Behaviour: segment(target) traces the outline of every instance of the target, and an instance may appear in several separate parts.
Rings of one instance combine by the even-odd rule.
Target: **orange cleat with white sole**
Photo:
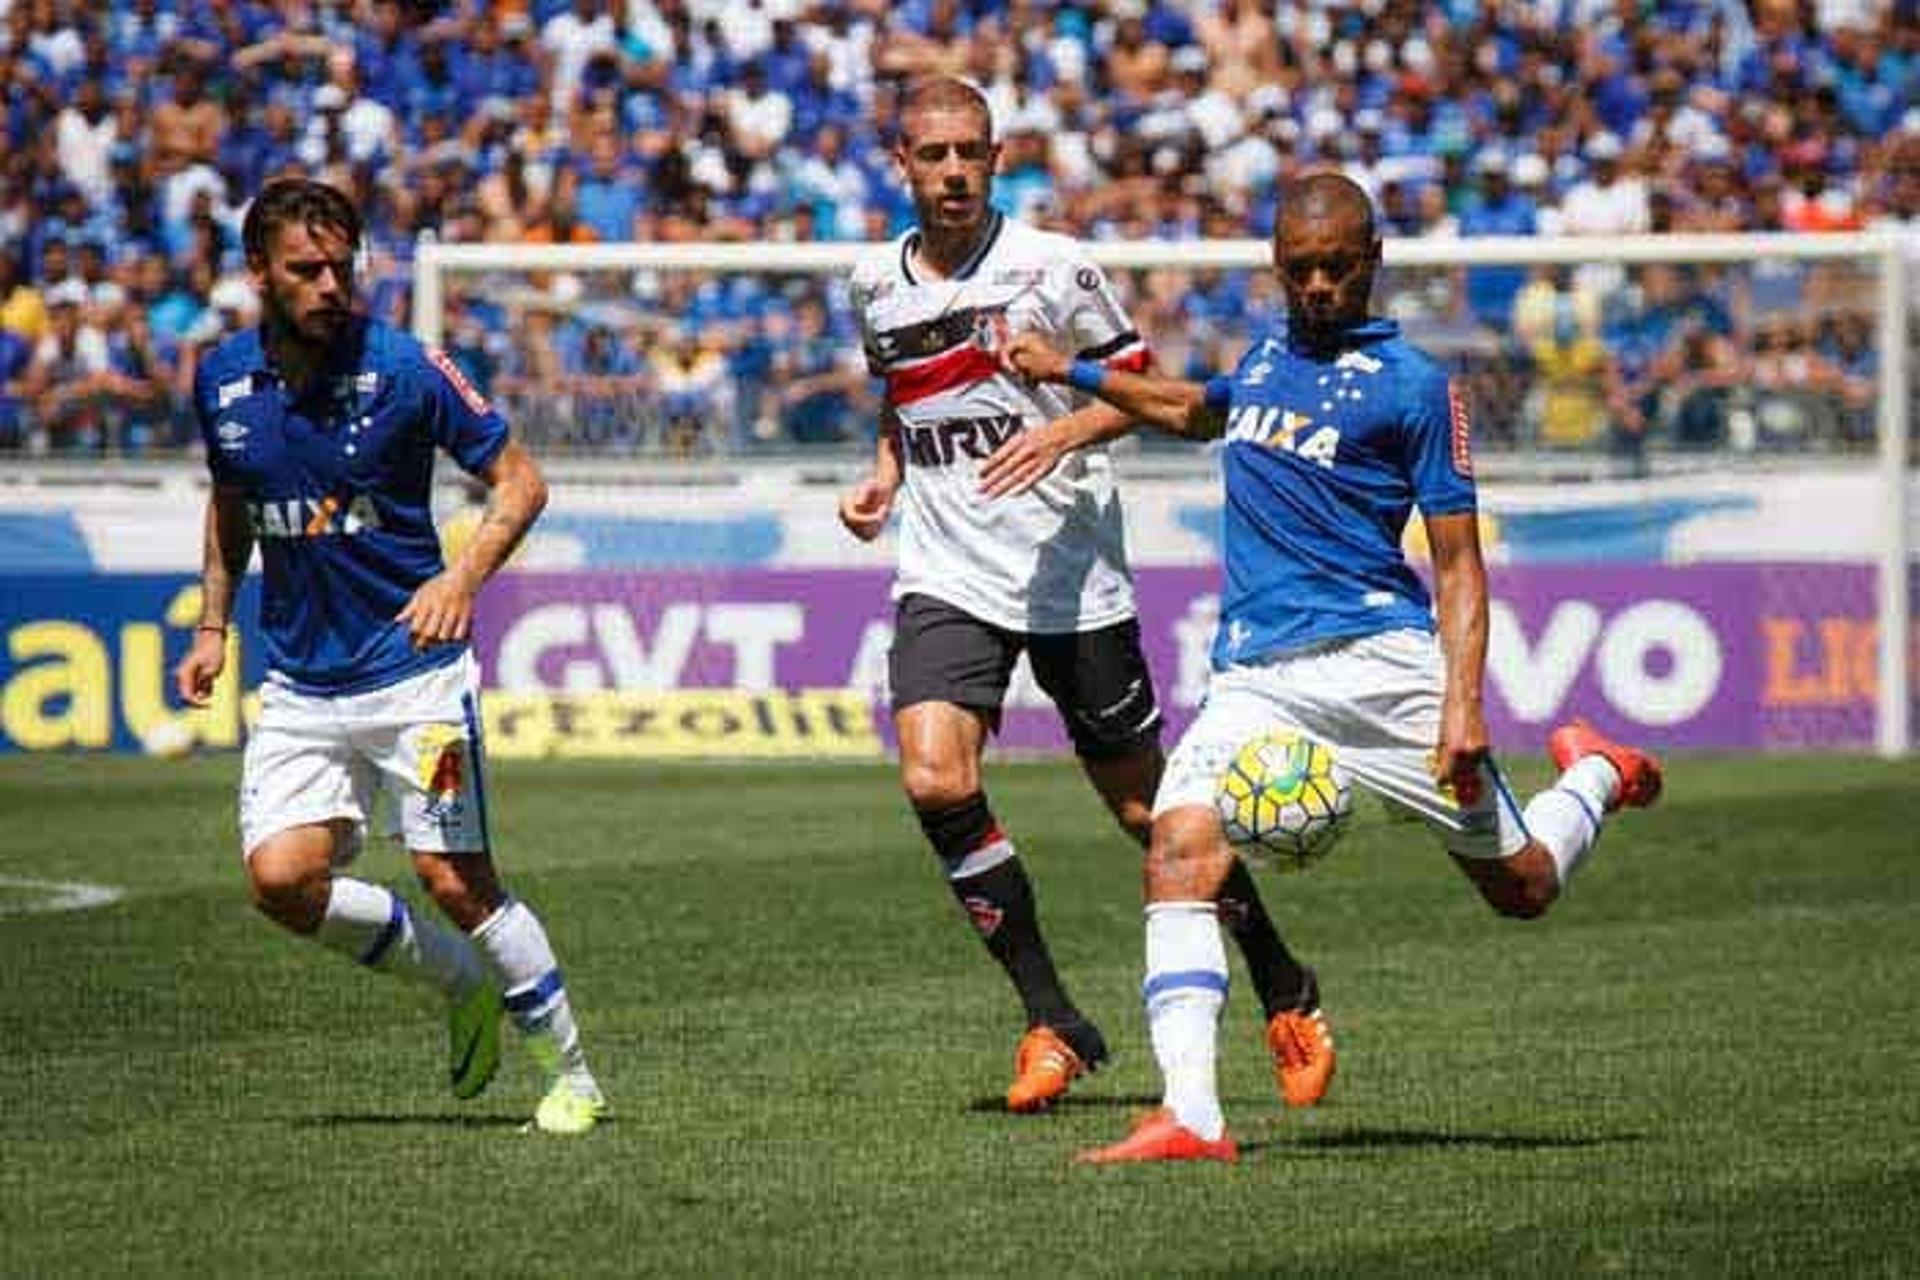
[[[1104,1042],[1090,1024],[1084,1024],[1089,1041],[1088,1056],[1084,1057],[1056,1030],[1044,1025],[1032,1027],[1022,1038],[1016,1052],[1014,1080],[1007,1090],[1005,1101],[1008,1110],[1018,1113],[1030,1113],[1044,1110],[1067,1093],[1073,1081],[1097,1068],[1105,1056]]]
[[[1336,1062],[1333,1035],[1323,1011],[1316,1007],[1308,1010],[1287,1010],[1275,1014],[1267,1023],[1266,1040],[1271,1055],[1275,1081],[1287,1105],[1294,1107],[1311,1107],[1323,1099],[1334,1075]]]
[[[1175,1161],[1208,1161],[1238,1163],[1238,1146],[1224,1131],[1218,1139],[1208,1140],[1179,1124],[1171,1110],[1162,1108],[1142,1119],[1128,1137],[1115,1144],[1086,1151],[1076,1157],[1076,1163],[1103,1164]]]
[[[1663,779],[1661,766],[1655,757],[1636,748],[1614,742],[1583,719],[1576,719],[1552,731],[1549,740],[1549,752],[1556,766],[1564,771],[1585,756],[1598,755],[1606,759],[1618,773],[1620,782],[1606,807],[1608,813],[1620,808],[1643,808],[1651,806],[1661,794]]]

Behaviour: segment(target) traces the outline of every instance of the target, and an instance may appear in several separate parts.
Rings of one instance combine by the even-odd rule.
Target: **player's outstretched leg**
[[[1622,807],[1643,808],[1655,803],[1664,784],[1660,764],[1652,755],[1610,740],[1584,721],[1575,720],[1555,730],[1549,737],[1549,753],[1562,772],[1553,785],[1534,796],[1523,812],[1527,829],[1552,858],[1559,889],[1563,890],[1577,867],[1597,841],[1606,815]]]
[[[528,906],[509,897],[473,930],[472,939],[497,975],[504,990],[504,1007],[525,1037],[530,1052],[548,1078],[549,1088],[536,1110],[533,1124],[541,1133],[578,1134],[591,1130],[610,1108],[589,1068],[560,969],[543,926]]]
[[[1031,883],[1012,843],[999,828],[983,794],[977,792],[954,806],[917,810],[923,829],[944,867],[949,887],[987,948],[1009,977],[1025,1008],[1029,1027],[1016,1050],[1015,1077],[1006,1094],[1008,1109],[1025,1113],[1043,1109],[1065,1094],[1075,1079],[1098,1068],[1108,1055],[1100,1030],[1076,1008],[1067,994],[1042,935]]]

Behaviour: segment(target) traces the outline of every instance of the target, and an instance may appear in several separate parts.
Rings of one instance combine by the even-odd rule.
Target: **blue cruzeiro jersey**
[[[1430,595],[1402,554],[1401,535],[1415,505],[1428,517],[1476,509],[1465,409],[1438,363],[1403,338],[1393,321],[1373,320],[1349,330],[1336,349],[1325,353],[1290,340],[1284,324],[1276,325],[1249,348],[1231,378],[1216,378],[1208,386],[1209,402],[1228,404],[1223,454],[1225,588],[1212,657],[1216,669],[1324,641],[1403,628],[1433,629]]]
[[[240,490],[265,568],[261,615],[269,678],[305,693],[340,695],[380,688],[460,658],[463,645],[413,650],[406,627],[393,621],[416,589],[444,567],[430,506],[435,448],[445,448],[468,472],[481,472],[508,442],[508,427],[444,354],[383,323],[357,317],[308,393],[296,396],[267,359],[257,330],[240,333],[221,344],[199,368],[193,398],[215,485]]]

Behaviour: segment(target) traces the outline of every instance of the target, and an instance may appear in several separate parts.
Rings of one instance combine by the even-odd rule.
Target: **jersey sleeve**
[[[1064,260],[1056,281],[1062,335],[1076,359],[1097,361],[1117,369],[1136,372],[1145,368],[1151,351],[1125,310],[1105,273],[1083,254],[1076,253]]]
[[[195,423],[201,438],[209,474],[215,486],[234,486],[240,481],[228,464],[227,453],[218,437],[219,419],[216,404],[216,377],[208,362],[202,362],[196,370],[191,399]]]
[[[474,387],[450,356],[438,348],[423,347],[418,376],[422,383],[426,421],[430,437],[466,471],[478,475],[508,443],[509,431],[505,418]]]
[[[1478,505],[1471,458],[1470,421],[1464,393],[1440,370],[1433,368],[1410,382],[1408,411],[1403,424],[1404,449],[1416,503],[1425,517],[1473,511]]]

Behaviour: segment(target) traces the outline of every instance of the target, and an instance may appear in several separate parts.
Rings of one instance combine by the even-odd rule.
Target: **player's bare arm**
[[[1034,381],[1077,386],[1120,411],[1124,421],[1140,421],[1180,437],[1198,440],[1215,439],[1224,432],[1225,407],[1208,404],[1206,384],[1144,372],[1138,373],[1091,365],[1085,372],[1097,371],[1097,385],[1085,385],[1074,377],[1077,363],[1034,332],[1012,334],[999,351],[1003,366],[1011,372]]]
[[[873,541],[883,531],[903,477],[897,421],[888,413],[882,420],[872,472],[841,495],[839,503],[839,518],[850,533],[863,542]]]
[[[1440,733],[1434,760],[1435,780],[1453,786],[1458,800],[1471,804],[1478,798],[1469,791],[1478,785],[1477,767],[1490,750],[1483,712],[1483,690],[1488,631],[1487,581],[1478,538],[1477,514],[1471,511],[1429,517],[1425,520],[1435,568],[1438,632],[1446,667]]]
[[[1094,402],[1041,426],[1018,432],[1002,443],[987,460],[980,465],[980,492],[989,497],[1009,496],[1024,492],[1049,474],[1064,456],[1079,449],[1108,442],[1130,433],[1136,425],[1130,415],[1102,402]]]
[[[240,489],[216,486],[209,496],[204,524],[201,614],[190,649],[175,670],[176,690],[183,703],[202,708],[210,701],[213,685],[225,667],[227,633],[231,624],[232,608],[239,581],[243,578],[252,553],[253,539]]]
[[[490,489],[486,510],[474,534],[455,563],[421,585],[396,618],[408,627],[416,648],[465,641],[470,634],[474,602],[481,587],[504,564],[547,504],[547,484],[536,461],[524,447],[510,440],[479,475]]]

